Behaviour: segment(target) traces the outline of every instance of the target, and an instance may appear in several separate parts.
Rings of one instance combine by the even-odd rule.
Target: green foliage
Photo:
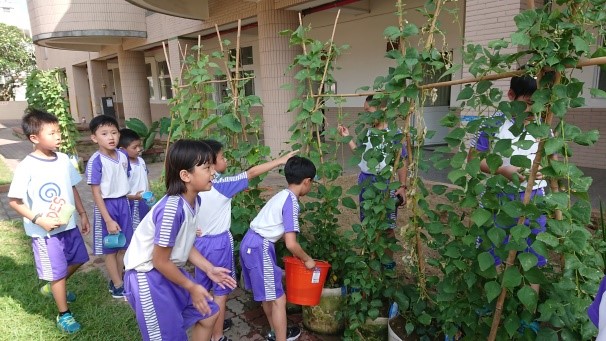
[[[144,122],[136,118],[132,118],[125,121],[126,127],[134,131],[138,134],[142,141],[143,149],[148,150],[153,147],[156,137],[159,133],[160,136],[167,134],[170,128],[170,119],[166,117],[162,117],[159,121],[154,121],[148,129]]]
[[[301,220],[304,238],[303,247],[312,257],[331,263],[331,273],[326,284],[329,288],[342,286],[350,269],[344,262],[352,252],[349,242],[340,232],[338,222],[340,213],[339,202],[342,198],[344,207],[356,207],[350,197],[343,198],[343,188],[335,184],[335,180],[342,175],[342,168],[336,159],[336,144],[327,142],[334,142],[338,135],[335,128],[323,131],[325,101],[315,96],[318,92],[331,93],[321,89],[330,89],[334,81],[332,74],[335,68],[333,63],[345,47],[336,46],[330,42],[326,43],[306,37],[311,28],[302,26],[294,31],[286,31],[282,34],[289,34],[291,45],[304,46],[306,53],[297,56],[289,69],[297,72],[294,77],[298,82],[296,86],[298,97],[291,101],[289,111],[297,114],[295,123],[289,128],[292,134],[290,142],[294,149],[300,149],[300,154],[312,160],[316,166],[318,179],[308,196],[312,199],[302,205]],[[328,62],[326,77],[322,78]]]
[[[24,74],[31,72],[35,67],[35,59],[31,40],[22,30],[15,26],[0,23],[0,45],[1,49],[0,58],[0,77],[4,79],[4,84],[0,84],[0,101],[8,101],[14,98],[14,89],[23,83]]]
[[[29,107],[49,112],[58,118],[62,141],[60,151],[64,153],[77,156],[76,144],[79,136],[75,121],[72,116],[69,107],[69,102],[66,97],[67,87],[63,81],[65,78],[62,70],[57,69],[51,70],[34,70],[28,76],[26,82],[27,87],[26,96]]]

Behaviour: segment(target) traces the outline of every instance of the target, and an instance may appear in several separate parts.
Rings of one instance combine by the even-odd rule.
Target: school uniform
[[[56,218],[66,203],[75,206],[73,188],[82,178],[71,162],[66,154],[57,152],[54,159],[43,159],[30,154],[23,159],[17,167],[8,194],[9,198],[21,199],[26,206],[36,213],[43,213],[42,217]],[[32,238],[32,246],[38,277],[43,280],[52,281],[66,278],[69,265],[82,264],[88,261],[89,257],[82,237],[76,223],[75,216],[73,213],[66,224],[49,232],[24,217],[23,222],[26,234]]]
[[[212,301],[208,302],[211,312],[207,315],[203,315],[193,306],[190,294],[187,290],[172,282],[153,267],[152,254],[155,246],[172,248],[170,256],[170,260],[179,268],[183,275],[193,281],[191,275],[183,268],[187,262],[196,234],[196,214],[199,208],[199,199],[195,207],[191,207],[181,196],[164,196],[143,219],[134,234],[130,245],[125,254],[124,262],[126,271],[124,279],[125,296],[136,313],[136,317],[144,340],[187,340],[186,331],[197,322],[218,313],[218,306]]]
[[[277,264],[274,244],[283,237],[284,233],[293,232],[299,233],[299,204],[296,195],[285,188],[270,199],[251,223],[249,229],[240,245],[240,256],[242,267],[242,273],[246,288],[253,292],[253,300],[258,301],[273,301],[285,294],[282,284],[282,270]]]
[[[231,221],[231,206],[232,198],[238,193],[248,188],[248,179],[246,171],[234,176],[217,177],[210,191],[199,192],[199,196],[201,203],[201,207],[196,217],[196,226],[201,235],[195,239],[194,247],[213,265],[230,269],[232,278],[236,279],[234,254],[234,246],[233,237],[230,231]],[[195,272],[195,280],[208,290],[212,289],[214,294],[220,296],[227,295],[234,290],[228,287],[222,288],[208,278],[207,274],[196,267]]]
[[[111,218],[119,224],[122,233],[126,236],[126,245],[122,248],[105,248],[103,245],[103,238],[108,235],[107,226],[97,206],[94,206],[93,215],[93,251],[95,255],[109,254],[116,253],[118,250],[127,248],[133,235],[132,218],[129,202],[126,196],[130,190],[128,176],[130,168],[128,157],[121,152],[116,151],[117,160],[96,151],[88,162],[86,170],[87,182],[90,185],[99,185],[104,203]]]
[[[131,170],[130,171],[130,175],[128,179],[130,190],[129,195],[135,195],[140,192],[144,192],[149,191],[148,169],[145,162],[142,157],[138,157],[136,162],[130,161]],[[133,230],[135,230],[143,218],[148,213],[150,208],[144,200],[140,200],[129,200],[129,202],[132,214],[132,220]]]

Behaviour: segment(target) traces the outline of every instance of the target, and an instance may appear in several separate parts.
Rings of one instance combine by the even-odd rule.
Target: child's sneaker
[[[301,329],[297,326],[287,327],[287,331],[286,340],[288,341],[292,341],[296,340],[300,337],[301,333]],[[266,341],[275,341],[276,339],[275,333],[274,331],[270,331],[266,337]]]
[[[112,297],[118,299],[125,299],[124,292],[124,287],[123,285],[120,287],[116,288],[114,287],[112,291]]]
[[[224,319],[223,326],[223,331],[225,332],[231,329],[233,323],[231,319],[232,318],[226,318],[228,319]]]
[[[43,286],[39,290],[42,295],[48,297],[53,297],[52,291],[50,286],[50,282],[48,283],[47,283]],[[66,291],[66,299],[68,303],[73,303],[76,299],[76,294],[70,291]]]
[[[64,332],[71,334],[76,332],[80,330],[81,328],[80,324],[75,320],[71,313],[65,313],[65,314],[61,316],[57,315],[57,327]]]
[[[108,289],[109,293],[113,293],[113,292],[115,288],[112,280],[109,280],[108,285]]]
[[[232,340],[224,335],[219,338],[220,339],[214,340],[217,341],[232,341]]]

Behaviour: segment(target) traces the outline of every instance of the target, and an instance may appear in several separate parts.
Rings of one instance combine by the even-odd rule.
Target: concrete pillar
[[[264,105],[263,110],[263,127],[265,144],[271,148],[272,155],[278,155],[280,151],[288,148],[286,144],[290,136],[288,130],[295,120],[296,114],[287,112],[290,101],[296,97],[296,89],[288,90],[282,89],[281,86],[287,83],[293,83],[293,77],[285,74],[287,68],[301,51],[298,47],[289,46],[288,37],[280,36],[279,32],[286,29],[295,29],[298,25],[298,15],[295,11],[275,10],[275,0],[261,0],[257,6],[258,31],[259,37],[260,79],[263,89],[262,101]]]
[[[70,106],[72,115],[76,122],[83,122],[83,119],[89,123],[93,116],[91,105],[91,97],[87,71],[87,68],[82,66],[73,66],[66,69],[66,73],[69,84],[68,83]]]
[[[149,88],[146,72],[144,53],[140,51],[124,51],[121,45],[118,49],[118,61],[122,95],[124,116],[126,120],[133,118],[137,118],[144,122],[147,126],[151,126],[151,112],[149,98]]]
[[[111,92],[108,92],[108,86],[110,81],[108,76],[107,63],[105,60],[98,61],[96,60],[90,60],[87,62],[88,76],[92,106],[92,110],[95,115],[99,115],[103,113],[102,111],[101,100],[102,97],[111,96]]]

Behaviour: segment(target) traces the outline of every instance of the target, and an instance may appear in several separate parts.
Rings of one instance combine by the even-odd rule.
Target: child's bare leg
[[[112,253],[114,254],[107,254],[105,257],[105,263],[108,274],[114,285],[117,289],[123,285],[121,276],[118,268],[117,257],[117,253]]]
[[[281,297],[273,301],[263,302],[263,307],[265,311],[271,326],[275,333],[276,341],[286,341],[287,326],[286,313],[286,302],[285,295],[282,295]],[[271,315],[267,315],[268,310]],[[268,307],[266,310],[266,306]]]
[[[270,330],[274,330],[274,326],[272,318],[272,301],[263,301],[262,303],[262,307],[270,325]]]
[[[68,310],[67,300],[66,295],[66,278],[62,278],[62,279],[50,282],[51,291],[59,312],[64,312]]]
[[[125,250],[119,250],[117,254],[117,267],[119,276],[121,280],[119,281],[122,282],[124,266],[124,262]],[[114,283],[116,283],[115,280]],[[120,286],[115,286],[118,287]]]
[[[213,328],[212,333],[213,340],[218,340],[223,334],[223,325],[225,317],[226,305],[228,295],[218,296],[214,295],[213,301],[219,306],[219,312],[216,314],[217,318]]]
[[[192,340],[197,341],[207,341],[211,339],[212,329],[215,322],[218,314],[209,317],[203,320],[198,321],[193,327],[192,332]]]
[[[67,275],[65,279],[67,279],[71,277],[79,268],[82,264],[71,264],[73,265],[69,265],[68,268]]]

